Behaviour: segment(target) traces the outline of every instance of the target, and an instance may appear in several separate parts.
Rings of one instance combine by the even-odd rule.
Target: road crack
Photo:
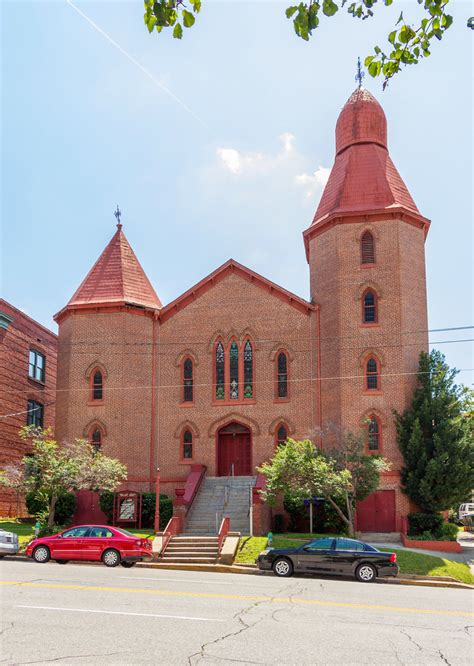
[[[44,664],[56,662],[62,660],[70,659],[74,659],[96,657],[105,657],[117,655],[122,655],[127,653],[123,651],[118,652],[107,653],[89,654],[67,655],[57,657],[52,659],[43,659],[36,661],[21,662],[17,662],[17,666],[23,666],[31,664]]]
[[[439,649],[438,652],[438,653],[441,659],[449,666],[451,666],[450,662],[447,659]]]

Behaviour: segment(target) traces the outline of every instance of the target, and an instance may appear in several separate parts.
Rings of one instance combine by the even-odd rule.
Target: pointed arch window
[[[288,399],[288,354],[284,351],[279,351],[277,358],[277,377],[276,398],[282,400]]]
[[[377,301],[377,297],[375,293],[371,288],[364,293],[363,298],[363,323],[367,323],[370,324],[378,322]]]
[[[99,427],[95,427],[92,431],[90,439],[90,441],[96,452],[99,452],[102,446],[102,433]]]
[[[380,422],[377,416],[373,415],[369,416],[368,431],[368,448],[369,452],[376,453],[380,451],[381,446],[381,435]]]
[[[91,395],[91,399],[94,401],[103,401],[103,376],[102,372],[97,368],[92,374]]]
[[[277,427],[276,434],[276,442],[277,446],[285,444],[288,438],[288,431],[287,426],[283,423],[282,423]]]
[[[193,434],[190,429],[186,429],[183,433],[182,438],[182,460],[193,460]]]
[[[252,344],[249,339],[245,341],[244,348],[244,399],[249,399],[253,398],[253,349]]]
[[[233,341],[230,346],[229,353],[230,386],[230,400],[239,400],[239,351],[237,343]]]
[[[193,402],[194,397],[193,388],[193,362],[191,358],[185,358],[183,365],[183,402]]]
[[[374,239],[372,234],[370,231],[366,231],[362,236],[361,241],[361,264],[366,265],[375,264],[375,252]]]
[[[366,366],[366,390],[379,390],[380,388],[379,366],[379,362],[374,357],[370,357],[367,361]]]
[[[225,353],[223,344],[220,340],[216,345],[215,354],[215,396],[216,400],[224,400],[225,396]]]

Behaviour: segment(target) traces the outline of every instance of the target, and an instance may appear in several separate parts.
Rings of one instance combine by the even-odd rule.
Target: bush
[[[458,529],[457,525],[450,523],[443,523],[442,528],[441,536],[441,540],[452,541],[456,541],[458,534]]]
[[[418,513],[413,513],[408,515],[408,521],[409,525],[408,530],[408,536],[420,536],[427,532],[431,534],[434,540],[442,535],[443,523],[443,519],[441,515],[433,513],[434,514]]]
[[[100,502],[100,508],[105,515],[107,516],[107,520],[108,524],[111,524],[113,520],[114,493],[110,491],[104,491],[100,493],[99,504]]]
[[[300,517],[305,515],[306,511],[303,501],[297,500],[290,495],[284,496],[283,509],[289,514],[289,519],[288,532],[298,532],[298,525]]]
[[[54,524],[50,527],[47,526],[47,524],[43,524],[38,533],[39,538],[40,537],[49,536],[56,534],[64,529],[64,525]]]
[[[280,533],[284,533],[284,515],[282,514],[276,514],[273,518],[273,532],[277,534]]]
[[[54,522],[60,525],[65,525],[70,522],[74,514],[76,506],[76,498],[74,493],[67,492],[60,495],[57,501],[55,509]],[[35,516],[48,511],[48,502],[38,499],[35,492],[33,491],[26,494],[25,499],[26,507],[29,514]]]

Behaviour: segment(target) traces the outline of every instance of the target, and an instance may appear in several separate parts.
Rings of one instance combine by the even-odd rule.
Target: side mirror
[[[58,538],[63,538],[63,535],[61,534],[59,534],[55,537]]]

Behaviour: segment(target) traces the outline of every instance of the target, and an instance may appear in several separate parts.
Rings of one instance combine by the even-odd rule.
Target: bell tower
[[[392,469],[399,470],[401,459],[397,446],[393,410],[402,411],[409,404],[415,382],[419,353],[428,349],[425,265],[424,245],[430,222],[422,216],[390,157],[387,141],[387,121],[382,107],[370,92],[359,86],[350,97],[340,113],[336,126],[336,154],[331,173],[312,223],[304,233],[306,254],[310,267],[311,297],[321,307],[321,393],[323,426],[334,426],[357,432],[363,427],[368,429],[367,448],[374,453],[381,453],[392,462]]]

